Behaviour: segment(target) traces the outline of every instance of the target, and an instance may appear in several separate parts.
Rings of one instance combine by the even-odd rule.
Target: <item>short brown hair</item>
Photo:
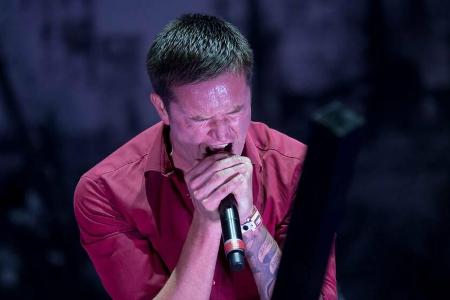
[[[148,52],[146,61],[147,71],[153,86],[154,91],[162,98],[166,106],[170,103],[171,95],[170,86],[195,83],[214,78],[224,72],[232,72],[241,73],[246,76],[248,84],[250,85],[253,66],[253,52],[248,42],[235,26],[214,16],[195,14],[186,14],[168,24],[156,38]]]

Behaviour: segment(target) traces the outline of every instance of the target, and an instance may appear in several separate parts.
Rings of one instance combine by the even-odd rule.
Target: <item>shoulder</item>
[[[267,126],[262,123],[252,123],[249,132],[259,156],[262,168],[261,173],[261,184],[265,191],[267,204],[275,210],[279,220],[283,219],[287,212],[293,198],[303,167],[304,160],[306,156],[307,146],[299,141]]]
[[[279,156],[284,161],[295,161],[302,162],[304,159],[306,154],[307,146],[301,142],[289,136],[267,126],[266,124],[258,122],[252,122],[249,128],[249,133],[254,143],[260,154],[261,158],[263,158],[268,155]]]
[[[145,160],[150,153],[153,145],[158,142],[161,137],[163,124],[160,122],[145,130],[137,135],[121,146],[116,150],[85,173],[82,177],[88,177],[96,181],[101,177],[106,175],[109,173],[117,171],[125,171],[128,166],[136,166],[136,164],[145,163]]]
[[[75,189],[74,200],[75,206],[80,205],[86,207],[92,207],[92,211],[106,208],[109,210],[119,210],[119,207],[126,206],[129,201],[141,191],[141,186],[148,160],[147,160],[152,154],[154,147],[161,143],[162,124],[158,123],[142,132],[130,140],[82,175]]]
[[[89,243],[114,233],[130,230],[130,224],[127,212],[142,190],[142,182],[147,162],[147,158],[152,155],[153,145],[157,147],[161,142],[162,124],[158,123],[142,132],[123,145],[81,176],[75,188],[74,195],[74,207],[75,217],[79,226],[83,243]]]

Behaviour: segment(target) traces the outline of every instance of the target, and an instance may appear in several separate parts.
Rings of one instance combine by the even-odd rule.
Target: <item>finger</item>
[[[240,173],[232,178],[222,185],[218,187],[207,197],[201,201],[203,206],[208,210],[212,211],[217,210],[220,203],[224,198],[235,190],[239,186],[245,181],[245,177]]]
[[[193,188],[194,193],[194,197],[198,199],[202,199],[207,197],[216,189],[221,186],[232,178],[239,174],[243,175],[247,173],[248,166],[245,164],[239,164],[234,166],[226,168],[225,169],[216,171],[201,185],[199,187]],[[191,189],[193,186],[191,184]]]
[[[205,184],[209,180],[212,175],[213,177],[216,172],[230,168],[240,165],[245,165],[251,168],[251,161],[247,157],[239,156],[234,155],[234,156],[223,158],[217,161],[201,172],[196,175],[195,177],[191,177],[190,184],[193,190],[197,189]]]
[[[213,164],[217,161],[218,161],[227,157],[231,155],[228,153],[218,153],[213,155],[212,155],[205,158],[200,161],[195,165],[187,172],[185,174],[185,178],[188,182],[189,181],[193,178],[194,178],[206,170]]]

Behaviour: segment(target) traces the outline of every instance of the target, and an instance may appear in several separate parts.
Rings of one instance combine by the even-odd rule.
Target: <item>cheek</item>
[[[208,131],[206,127],[207,126],[203,127],[191,124],[188,122],[180,122],[176,124],[174,124],[173,129],[176,130],[176,134],[178,139],[179,140],[186,144],[194,144],[196,145],[200,143],[204,138],[207,134]]]
[[[241,117],[237,126],[238,126],[240,135],[244,135],[245,136],[247,132],[248,128],[250,124],[250,116],[248,115],[244,115],[246,116]]]

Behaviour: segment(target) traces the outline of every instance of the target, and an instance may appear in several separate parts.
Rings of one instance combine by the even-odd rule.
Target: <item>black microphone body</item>
[[[222,230],[222,234],[224,245],[224,249],[232,271],[239,271],[243,269],[245,264],[244,255],[245,244],[243,242],[238,212],[236,206],[236,201],[233,194],[228,194],[222,201],[219,207],[219,211]]]

